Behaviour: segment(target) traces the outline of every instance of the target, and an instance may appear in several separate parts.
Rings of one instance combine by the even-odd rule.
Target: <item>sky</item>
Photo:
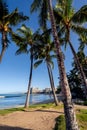
[[[5,53],[1,63],[0,64],[0,93],[8,93],[21,92],[25,92],[27,91],[29,75],[30,63],[29,59],[29,55],[23,54],[19,55],[15,55],[16,50],[17,52],[17,47],[14,42],[10,41],[11,42]],[[7,4],[8,4],[9,10],[10,12],[14,10],[17,7],[19,11],[19,12],[23,12],[25,16],[26,15],[30,17],[30,20],[24,23],[28,26],[31,27],[33,31],[37,30],[38,26],[38,22],[37,15],[36,13],[32,14],[30,14],[30,6],[33,0],[6,0]],[[43,64],[38,67],[38,68],[33,70],[32,84],[31,87],[38,87],[39,89],[43,89],[47,87],[50,87],[49,79],[46,66],[44,62]],[[67,47],[67,51],[65,53],[66,57],[65,62],[66,72],[70,72],[69,71],[71,68],[72,55],[70,51],[69,47]],[[55,64],[53,72],[55,84],[56,87],[59,84],[58,77],[59,76],[58,71],[56,60],[55,59]],[[74,0],[73,5],[74,5],[76,10],[77,10],[83,5],[87,4],[87,0]],[[72,34],[72,40],[74,39],[74,46],[77,51],[77,45],[78,41],[77,40],[78,36],[74,34]],[[21,23],[17,26],[20,27],[22,23]],[[86,51],[87,53],[87,50]]]

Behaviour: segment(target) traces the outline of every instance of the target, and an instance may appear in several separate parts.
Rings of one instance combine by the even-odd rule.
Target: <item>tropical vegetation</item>
[[[37,65],[39,65],[43,62],[45,62],[47,67],[49,77],[50,83],[50,84],[52,91],[54,97],[55,105],[58,105],[58,100],[55,92],[56,92],[55,88],[53,75],[52,70],[53,66],[54,68],[53,58],[56,58],[56,56],[53,52],[53,50],[55,50],[53,43],[51,40],[51,39],[48,33],[40,35],[39,36],[39,40],[38,38],[36,42],[37,44],[37,48],[39,49],[35,49],[35,53],[34,57],[35,61],[34,66],[35,68],[39,66]]]
[[[17,33],[14,32],[12,26],[16,26],[19,23],[28,19],[28,17],[23,15],[18,12],[18,9],[16,9],[11,13],[9,13],[8,7],[6,3],[4,1],[0,0],[0,25],[1,43],[2,47],[1,49],[0,60],[1,62],[4,53],[8,45],[9,39],[8,35],[12,37],[11,38],[16,44],[19,47],[15,54],[19,54],[24,53],[30,54],[30,67],[29,78],[28,89],[26,99],[25,107],[28,108],[29,104],[30,89],[31,85],[33,68],[34,59],[36,63],[34,65],[36,67],[42,63],[44,60],[46,64],[48,71],[50,82],[51,87],[53,91],[54,97],[57,105],[57,100],[56,96],[54,92],[55,91],[54,82],[52,71],[52,66],[56,64],[54,64],[52,59],[55,57],[57,61],[58,71],[59,75],[58,76],[60,80],[60,84],[62,96],[62,100],[64,108],[64,113],[65,117],[59,117],[58,121],[59,121],[60,124],[64,119],[65,123],[66,130],[79,130],[79,126],[78,125],[77,120],[78,119],[81,124],[83,117],[85,123],[86,120],[87,121],[82,115],[77,115],[77,118],[74,110],[74,105],[73,105],[71,92],[74,87],[74,91],[78,92],[80,87],[79,86],[79,85],[83,85],[85,98],[87,99],[87,68],[86,66],[87,62],[87,58],[84,53],[84,47],[86,46],[87,42],[87,28],[84,27],[85,23],[87,23],[87,5],[82,6],[76,13],[72,6],[73,0],[56,0],[57,3],[51,1],[53,0],[33,0],[31,7],[31,12],[35,12],[39,13],[38,19],[39,23],[39,28],[36,29],[41,31],[37,31],[33,33],[31,28],[23,24],[21,27],[17,29]],[[61,48],[62,45],[66,46],[69,45],[71,50],[74,57],[73,70],[71,70],[69,75],[67,76],[66,70],[64,62],[65,58],[63,52]],[[76,52],[73,45],[73,41],[71,40],[72,32],[78,33],[80,45],[78,53],[76,53]]]
[[[74,59],[73,58],[72,68],[73,66],[72,70],[69,70],[71,71],[67,74],[70,87],[72,93],[74,93],[73,98],[85,99],[84,84],[82,84],[79,74],[80,73],[75,63]],[[83,51],[79,51],[77,54],[78,57],[81,65],[82,65],[83,70],[86,76],[87,79],[87,66],[86,68],[87,64],[86,61],[87,63],[87,55],[86,57]]]
[[[33,57],[34,53],[34,49],[37,47],[33,44],[36,42],[35,40],[37,36],[37,33],[34,34],[30,28],[28,27],[25,26],[27,25],[22,25],[21,28],[17,29],[18,33],[12,33],[12,39],[16,44],[19,48],[16,52],[16,54],[26,53],[26,54],[30,53],[30,71],[29,78],[28,87],[26,99],[25,106],[25,108],[28,108],[29,104],[30,94],[30,89],[32,80],[33,66],[33,61],[34,57],[33,59],[34,55]]]
[[[13,12],[9,13],[9,11],[8,6],[4,0],[0,0],[0,33],[2,37],[1,38],[1,44],[2,46],[0,56],[0,63],[1,61],[5,51],[8,46],[9,41],[10,42],[9,38],[9,34],[12,33],[12,28],[13,26],[17,26],[19,23],[24,21],[28,19],[28,17],[23,15],[23,13],[18,12],[18,11],[17,7]]]
[[[87,30],[84,26],[84,24],[82,27],[82,24],[87,22],[87,5],[86,5],[82,7],[76,12],[75,11],[73,7],[72,6],[73,0],[65,1],[67,0],[61,1],[60,0],[58,1],[58,5],[56,5],[56,7],[54,11],[55,16],[56,20],[56,23],[60,25],[60,32],[62,31],[63,45],[64,43],[65,47],[69,44],[71,50],[73,54],[75,61],[76,64],[78,69],[80,72],[79,74],[83,84],[84,84],[84,90],[86,99],[87,97],[87,84],[86,77],[81,65],[77,55],[73,46],[74,43],[71,40],[71,31],[77,33],[80,37],[81,38],[84,34],[84,36],[87,35]]]

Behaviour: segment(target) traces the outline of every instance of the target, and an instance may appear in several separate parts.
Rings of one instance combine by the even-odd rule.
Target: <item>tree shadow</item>
[[[43,110],[39,109],[35,111],[37,111],[40,112],[38,111],[42,112],[46,112],[57,113],[64,114],[64,112],[60,112],[52,110]]]
[[[5,125],[6,126],[0,126],[0,130],[32,130],[34,129],[30,129],[18,127],[14,127]]]

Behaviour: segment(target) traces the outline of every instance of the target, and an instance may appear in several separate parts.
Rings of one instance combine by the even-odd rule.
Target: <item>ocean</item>
[[[18,106],[26,104],[25,103],[26,98],[26,94],[20,93],[16,93],[14,94],[0,94],[0,109],[4,109],[17,107]],[[30,97],[30,104],[33,104],[45,101],[46,100],[53,99],[53,96],[48,94],[31,94]]]

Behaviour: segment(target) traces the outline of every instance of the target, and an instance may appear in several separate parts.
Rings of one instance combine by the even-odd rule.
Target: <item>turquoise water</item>
[[[20,93],[16,94],[0,94],[0,109],[3,109],[15,107],[20,105],[24,105],[26,98],[26,94],[23,94]],[[54,98],[50,95],[44,94],[31,94],[30,97],[30,104],[42,102],[46,100]]]

